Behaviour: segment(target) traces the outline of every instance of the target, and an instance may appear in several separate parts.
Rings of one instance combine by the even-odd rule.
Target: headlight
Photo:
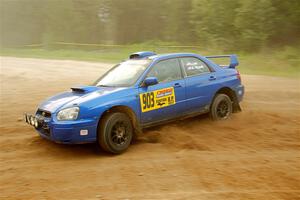
[[[57,119],[61,121],[62,120],[76,120],[78,116],[79,111],[79,107],[70,107],[72,108],[67,108],[62,110],[58,112],[57,117]]]

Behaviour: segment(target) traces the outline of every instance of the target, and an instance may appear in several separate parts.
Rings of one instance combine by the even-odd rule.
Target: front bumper
[[[24,118],[25,122],[31,125],[36,129],[40,136],[47,139],[58,143],[71,144],[86,143],[95,142],[97,138],[97,119],[89,119],[70,121],[54,121],[53,119],[45,117],[41,115],[35,114],[37,115],[32,115],[25,113]]]

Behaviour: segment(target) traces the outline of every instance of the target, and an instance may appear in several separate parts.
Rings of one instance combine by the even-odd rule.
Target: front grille
[[[38,109],[35,116],[38,122],[38,128],[37,128],[39,132],[46,136],[50,137],[51,134],[49,125],[48,124],[48,123],[50,119],[48,118],[51,118],[51,112],[40,109]]]
[[[45,135],[50,137],[50,130],[51,129],[42,127],[41,129],[41,133]]]
[[[42,116],[46,118],[51,118],[51,112],[40,109],[38,109],[37,112],[37,114]]]
[[[50,136],[50,128],[46,122],[42,119],[43,120],[39,120],[39,128],[38,128],[41,133],[47,136]]]

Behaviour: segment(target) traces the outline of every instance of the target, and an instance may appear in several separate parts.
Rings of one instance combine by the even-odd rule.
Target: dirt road
[[[58,145],[40,138],[34,130],[22,121],[22,113],[26,111],[34,111],[39,103],[47,97],[76,85],[90,83],[108,68],[109,64],[97,63],[1,57],[1,65],[0,156],[0,199],[210,199],[214,200],[223,199],[284,199],[289,200],[300,199],[300,81],[296,79],[243,75],[242,80],[246,87],[246,96],[242,104],[243,112],[233,115],[232,119],[222,122],[213,122],[205,116],[197,117],[146,130],[144,134],[125,154],[114,156],[97,152],[94,145]]]

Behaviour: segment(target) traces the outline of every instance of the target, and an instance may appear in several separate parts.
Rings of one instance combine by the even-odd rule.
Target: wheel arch
[[[141,132],[141,127],[140,127],[138,118],[135,112],[130,107],[122,105],[115,105],[105,110],[102,114],[99,119],[98,126],[97,130],[98,128],[99,130],[99,126],[106,115],[111,114],[109,113],[120,112],[126,114],[130,119],[132,123],[132,125],[134,129],[134,134],[136,135]]]
[[[228,96],[231,100],[233,104],[233,113],[240,112],[241,110],[238,100],[238,99],[235,92],[229,87],[223,87],[219,89],[215,94],[213,100],[214,100],[217,95],[220,94],[224,94]]]

